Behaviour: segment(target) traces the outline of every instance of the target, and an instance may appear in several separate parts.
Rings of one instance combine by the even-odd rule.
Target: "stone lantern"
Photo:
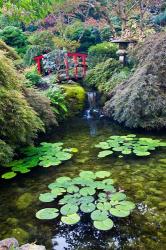
[[[117,52],[117,54],[119,57],[119,61],[125,66],[127,63],[127,56],[128,52],[127,51],[129,44],[131,44],[136,45],[137,41],[135,40],[114,40],[110,42],[119,44],[119,48]]]

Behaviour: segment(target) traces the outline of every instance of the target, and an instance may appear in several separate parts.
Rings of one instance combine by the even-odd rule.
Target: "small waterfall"
[[[88,108],[85,112],[85,118],[88,119],[99,118],[100,114],[100,111],[97,104],[97,93],[93,91],[89,92],[87,92]]]

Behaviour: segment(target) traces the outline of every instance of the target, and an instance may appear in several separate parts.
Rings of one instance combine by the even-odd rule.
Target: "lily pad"
[[[105,178],[110,177],[111,173],[107,171],[100,171],[96,172],[95,176],[96,174],[96,178],[104,179]]]
[[[62,215],[61,220],[64,224],[71,225],[77,224],[80,220],[80,216],[77,214],[72,214],[67,216],[63,216]]]
[[[85,187],[81,189],[80,190],[80,194],[83,196],[94,195],[96,192],[94,188],[89,187]]]
[[[107,219],[109,214],[107,213],[109,212],[105,211],[95,210],[95,211],[91,213],[91,219],[95,221],[102,221]]]
[[[45,202],[50,202],[54,201],[54,200],[57,196],[58,195],[54,195],[50,193],[43,193],[45,194],[40,194],[39,199],[40,201]]]
[[[109,150],[103,150],[105,151],[101,151],[98,155],[99,158],[104,158],[105,157],[113,154],[113,151]]]
[[[67,190],[68,193],[75,193],[79,192],[79,188],[75,185],[72,185],[68,187]]]
[[[126,199],[126,195],[124,193],[120,192],[117,192],[111,195],[111,200],[114,201],[121,201]]]
[[[14,172],[8,172],[4,174],[1,176],[1,178],[6,179],[10,179],[14,178],[17,174]]]
[[[128,210],[124,210],[116,208],[112,208],[108,211],[112,214],[111,215],[118,217],[126,217],[130,215],[130,211]]]
[[[61,207],[60,211],[62,215],[69,215],[77,213],[78,209],[79,209],[77,205],[69,204],[64,205],[63,207]]]
[[[41,220],[49,220],[57,218],[59,214],[58,211],[58,209],[54,208],[46,208],[41,210],[40,210],[36,213],[36,217]]]
[[[95,179],[95,174],[91,171],[83,171],[79,174],[80,176],[81,177],[87,179],[87,178],[90,179]]]
[[[94,221],[94,223],[93,224],[96,229],[103,231],[107,231],[112,229],[114,225],[113,221],[111,219],[107,218],[106,220],[100,221]]]
[[[111,204],[109,202],[105,202],[103,203],[99,203],[97,204],[97,208],[102,211],[109,211],[110,207],[111,209]]]
[[[95,210],[96,206],[92,203],[87,203],[89,204],[84,203],[86,204],[81,204],[80,209],[82,212],[86,213],[90,213]]]

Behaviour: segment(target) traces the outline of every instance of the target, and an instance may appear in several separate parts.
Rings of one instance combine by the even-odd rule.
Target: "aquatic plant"
[[[63,148],[63,143],[59,142],[60,143],[48,143],[42,142],[39,147],[29,147],[23,150],[23,152],[26,157],[22,159],[13,161],[7,165],[10,167],[12,171],[6,173],[1,176],[4,179],[10,179],[16,176],[17,172],[23,174],[30,172],[33,167],[40,166],[47,168],[53,166],[57,166],[68,160],[72,158],[73,154],[71,153],[77,152],[77,148]]]
[[[126,200],[127,198],[125,194],[121,191],[117,191],[115,187],[112,185],[114,181],[110,177],[111,173],[107,171],[99,171],[95,173],[91,171],[82,171],[78,177],[72,178],[66,176],[56,179],[56,181],[48,185],[50,192],[40,194],[39,199],[41,201],[47,203],[56,201],[56,208],[50,208],[48,207],[40,210],[36,213],[36,217],[41,220],[45,220],[54,219],[61,216],[60,220],[65,224],[69,225],[73,225],[79,222],[81,218],[81,215],[89,213],[91,218],[93,222],[94,227],[99,230],[110,230],[114,226],[113,217],[125,217],[129,216],[131,212],[135,207],[134,203]]]
[[[120,154],[119,157],[123,157],[123,155],[129,155],[134,154],[137,156],[147,156],[151,154],[149,151],[155,150],[158,147],[166,147],[166,143],[159,140],[154,139],[150,138],[137,138],[135,134],[129,134],[131,135],[121,136],[110,136],[109,139],[104,142],[101,142],[94,147],[99,148],[103,150],[99,152],[98,157],[101,158],[102,158],[118,153]]]

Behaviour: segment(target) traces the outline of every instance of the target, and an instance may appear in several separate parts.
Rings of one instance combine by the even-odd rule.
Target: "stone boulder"
[[[135,58],[137,62],[137,66],[135,71],[131,77],[126,81],[117,86],[110,94],[110,100],[105,104],[104,111],[105,115],[120,123],[121,123],[127,127],[134,128],[141,128],[150,130],[155,129],[161,129],[166,127],[166,33],[160,33],[148,38],[144,43],[139,45],[136,49]]]

